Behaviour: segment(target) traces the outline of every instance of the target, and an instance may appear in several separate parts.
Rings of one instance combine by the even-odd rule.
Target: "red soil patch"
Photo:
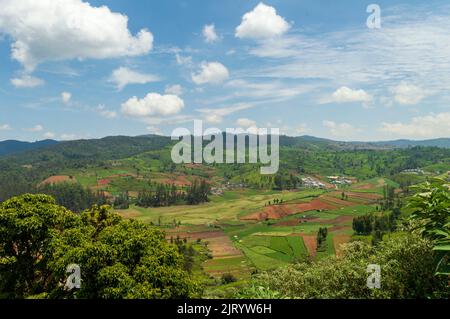
[[[371,184],[365,184],[363,185],[359,185],[355,186],[355,189],[359,189],[364,190],[374,189],[375,187]]]
[[[177,186],[181,187],[188,186],[189,186],[193,183],[184,175],[167,175],[161,178],[155,178],[154,181],[155,181],[162,184],[168,184]]]
[[[182,232],[172,233],[168,232],[166,236],[167,240],[171,237],[176,238],[178,235],[181,239],[185,239],[192,241],[199,239],[208,243],[208,249],[211,251],[213,258],[220,257],[232,257],[241,256],[244,254],[235,247],[229,237],[225,235],[224,231],[207,231],[205,232]]]
[[[374,200],[382,198],[382,196],[378,194],[372,193],[368,193],[350,192],[346,192],[346,196],[347,195],[350,197],[360,198],[365,199]]]
[[[336,206],[318,199],[315,199],[309,202],[297,204],[273,205],[265,207],[262,212],[257,212],[241,218],[243,220],[257,220],[259,221],[269,219],[279,219],[293,214],[310,211],[317,210],[331,210],[336,209]]]
[[[49,185],[49,184],[51,185],[66,182],[76,182],[76,179],[72,176],[60,175],[56,175],[58,176],[52,176],[39,183],[38,186]]]
[[[333,204],[335,204],[341,206],[352,206],[357,205],[353,202],[346,201],[335,197],[324,195],[326,196],[321,196],[321,200],[322,199],[325,201],[330,202]]]
[[[101,186],[106,186],[112,181],[109,179],[102,179],[98,181],[98,185]]]
[[[301,236],[303,239],[303,240],[308,252],[311,257],[315,257],[317,252],[317,241],[316,236],[312,235],[306,235],[302,234]]]
[[[333,241],[334,247],[336,254],[338,257],[342,256],[342,247],[341,245],[349,242],[352,236],[343,234],[338,234],[333,236]]]

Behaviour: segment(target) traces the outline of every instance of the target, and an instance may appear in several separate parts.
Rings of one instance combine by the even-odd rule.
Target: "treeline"
[[[187,187],[186,191],[179,191],[175,185],[156,184],[156,188],[149,190],[144,190],[139,192],[136,204],[142,207],[155,207],[170,206],[180,204],[185,204],[194,205],[209,201],[208,196],[210,193],[210,186],[204,179],[200,182],[196,181],[193,182],[191,186]]]
[[[301,186],[301,180],[297,177],[291,174],[287,175],[288,174],[276,174],[274,180],[274,186],[273,188],[277,190],[291,189],[295,189]]]
[[[81,212],[95,205],[100,205],[111,204],[111,203],[106,195],[103,191],[93,191],[77,183],[67,183],[47,184],[37,187],[35,193],[50,195],[56,200],[57,204],[65,207],[74,212]]]
[[[328,232],[328,228],[326,227],[320,227],[317,234],[317,251],[325,251],[327,246],[326,240],[327,238]]]
[[[392,232],[396,230],[396,222],[401,213],[400,208],[394,208],[391,212],[383,213],[380,215],[373,213],[371,213],[353,218],[353,222],[352,227],[356,234],[361,235],[368,235],[378,233]]]

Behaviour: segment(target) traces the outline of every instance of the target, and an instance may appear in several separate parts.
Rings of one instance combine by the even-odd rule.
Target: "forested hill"
[[[100,139],[81,140],[61,142],[50,147],[41,148],[18,154],[14,154],[0,159],[0,162],[13,162],[24,165],[29,164],[41,163],[50,161],[54,164],[61,162],[68,164],[71,162],[78,162],[81,166],[90,162],[97,162],[105,160],[111,160],[128,157],[152,150],[161,149],[168,145],[171,141],[170,137],[166,137],[154,135],[147,135],[135,137],[119,136],[107,137]]]
[[[19,159],[23,157],[21,153],[28,151],[35,151],[33,152],[27,152],[26,157],[33,159],[36,156],[43,156],[60,157],[66,159],[85,159],[94,156],[98,159],[112,159],[121,158],[134,155],[146,151],[165,147],[171,142],[170,137],[155,135],[144,135],[135,137],[121,136],[111,136],[100,139],[80,140],[63,142],[59,142],[54,140],[45,140],[33,142],[27,142],[12,140],[0,141],[0,157],[11,155],[17,155],[14,159]],[[356,150],[356,149],[377,150],[414,147],[416,146],[450,148],[450,138],[444,138],[418,141],[412,140],[401,140],[374,142],[344,142],[304,135],[298,137],[280,136],[280,146],[311,149]]]
[[[45,147],[57,144],[57,141],[48,139],[49,140],[45,140],[33,142],[25,142],[21,141],[13,140],[0,141],[0,156],[2,156],[21,152],[35,149],[39,149]]]

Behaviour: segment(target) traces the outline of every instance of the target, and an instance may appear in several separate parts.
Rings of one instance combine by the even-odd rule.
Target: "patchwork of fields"
[[[351,240],[353,217],[376,211],[376,201],[382,197],[379,188],[385,184],[384,180],[357,184],[345,190],[343,195],[341,190],[331,189],[326,190],[316,189],[308,189],[292,191],[259,191],[248,189],[228,191],[219,196],[212,196],[210,202],[194,206],[177,206],[154,208],[144,208],[133,206],[126,210],[118,211],[122,216],[136,219],[164,227],[168,238],[178,237],[192,242],[197,241],[206,242],[212,257],[203,264],[204,270],[213,277],[219,278],[224,274],[232,274],[239,279],[247,279],[254,270],[268,270],[297,261],[318,258],[341,253],[341,245]],[[325,248],[318,251],[316,237],[320,227],[328,227],[328,234]],[[281,204],[273,204],[276,200]]]

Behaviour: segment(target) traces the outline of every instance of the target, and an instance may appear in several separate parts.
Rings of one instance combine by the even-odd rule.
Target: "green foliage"
[[[450,276],[450,187],[449,183],[441,179],[432,179],[411,189],[417,193],[409,199],[408,207],[413,210],[410,219],[416,223],[415,229],[425,238],[430,239],[434,244],[434,250],[436,251],[438,259],[436,271],[439,274]]]
[[[374,232],[390,232],[394,230],[396,226],[396,217],[394,213],[388,212],[389,213],[378,214],[370,213],[365,215],[354,217],[352,224],[353,229],[357,235],[368,235]]]
[[[326,249],[327,241],[328,230],[325,226],[324,228],[320,227],[317,234],[317,251],[323,251]]]
[[[437,297],[444,298],[449,297],[447,279],[434,276],[432,249],[430,242],[416,235],[406,233],[392,239],[388,239],[382,242],[376,247],[362,242],[354,242],[346,245],[342,257],[325,258],[318,261],[299,263],[261,274],[254,278],[249,288],[241,292],[237,297],[250,298],[257,298],[262,287],[262,291],[274,292],[279,296],[287,298],[334,298],[341,299],[362,298],[430,298]],[[369,264],[379,264],[381,268],[381,289],[370,289],[366,285],[368,275],[366,271]]]
[[[51,298],[132,298],[186,298],[198,296],[201,291],[199,286],[183,268],[184,260],[176,247],[165,240],[164,233],[140,222],[122,220],[118,215],[110,213],[107,206],[95,206],[90,210],[77,215],[56,204],[51,197],[43,195],[23,195],[4,202],[0,207],[0,296],[6,298],[46,297]],[[82,282],[81,289],[68,291],[63,288],[68,275],[65,270],[70,263],[80,265]]]
[[[77,183],[63,182],[65,183],[51,184],[46,184],[38,187],[36,191],[39,193],[48,195],[54,198],[57,204],[65,207],[74,212],[81,212],[91,207],[95,204],[100,205],[107,204],[108,201],[103,192],[94,192],[89,189],[84,187]]]

